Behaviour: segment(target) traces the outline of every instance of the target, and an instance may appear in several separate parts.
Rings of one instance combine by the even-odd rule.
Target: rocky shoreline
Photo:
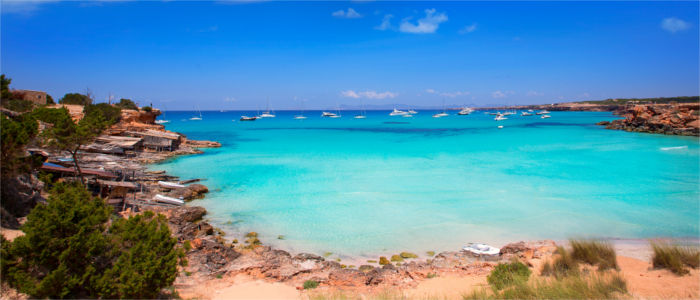
[[[698,120],[700,104],[694,103],[690,104],[664,105],[637,105],[616,111],[615,113],[625,119],[614,120],[610,122],[606,121],[596,123],[610,129],[624,130],[626,131],[688,136],[700,136],[700,120]]]

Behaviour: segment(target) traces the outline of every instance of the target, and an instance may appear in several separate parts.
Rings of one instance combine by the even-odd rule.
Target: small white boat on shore
[[[463,248],[462,250],[473,253],[479,255],[497,255],[500,253],[500,249],[495,247],[490,246],[485,244],[476,243],[472,243],[464,247]]]
[[[174,182],[158,181],[158,185],[161,187],[171,189],[181,188],[185,188],[187,186],[177,183]]]
[[[185,202],[183,200],[172,197],[166,196],[160,194],[156,194],[153,199],[154,201],[164,203],[178,205],[184,205]]]

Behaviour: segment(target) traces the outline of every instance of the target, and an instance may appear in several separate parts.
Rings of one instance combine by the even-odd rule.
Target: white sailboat
[[[194,116],[189,119],[190,120],[202,120],[202,115],[200,110],[199,109],[198,107],[197,109],[199,116]]]
[[[493,119],[497,121],[507,120],[507,118],[503,115],[501,114],[499,115],[495,118]]]
[[[523,111],[521,114],[521,116],[531,116],[534,114],[527,112]]]
[[[418,112],[412,109],[409,109],[408,112],[409,114],[414,115],[418,113]]]
[[[324,111],[324,113],[323,111],[321,117],[333,117],[338,116],[335,113],[329,112]]]
[[[299,120],[307,119],[306,115],[305,117],[304,114],[304,106],[303,104],[304,100],[302,100],[301,103],[301,114],[299,115],[294,116],[294,119]]]
[[[357,119],[366,119],[366,112],[365,112],[363,103],[361,103],[361,110],[359,115],[355,115],[354,118]]]
[[[276,117],[273,112],[269,109],[269,100],[268,98],[267,104],[266,111],[259,115],[260,118],[272,118]]]
[[[154,122],[157,124],[163,124],[170,123],[170,121],[166,119],[165,120],[166,116],[165,110],[161,111],[163,112],[163,119],[157,120]]]
[[[443,100],[443,112],[435,114],[431,117],[438,118],[449,116],[450,115],[446,113],[446,109],[444,99]]]

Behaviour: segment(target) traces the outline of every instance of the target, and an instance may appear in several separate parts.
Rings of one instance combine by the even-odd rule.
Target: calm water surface
[[[532,239],[564,239],[571,237],[647,238],[661,236],[698,237],[700,217],[699,184],[700,148],[697,138],[643,134],[602,129],[596,122],[615,119],[611,113],[583,112],[553,112],[551,118],[511,116],[508,120],[497,122],[483,112],[437,119],[430,117],[435,112],[421,111],[415,118],[389,117],[386,111],[369,111],[367,119],[353,119],[354,112],[341,112],[344,117],[336,119],[320,118],[320,112],[305,112],[306,120],[291,119],[297,112],[277,112],[277,118],[238,123],[240,115],[255,115],[255,112],[203,112],[203,121],[188,121],[194,112],[167,112],[165,118],[171,120],[166,129],[184,133],[190,138],[220,141],[222,148],[204,150],[206,154],[182,157],[153,167],[185,178],[208,178],[204,183],[213,191],[206,198],[192,203],[206,207],[214,224],[234,234],[257,230],[263,242],[294,251],[341,253],[350,256],[367,256],[396,251],[454,250],[467,242],[477,241],[499,245],[505,242]]]

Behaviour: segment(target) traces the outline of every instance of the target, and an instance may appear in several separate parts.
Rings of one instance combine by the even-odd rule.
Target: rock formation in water
[[[700,136],[700,120],[698,120],[698,115],[700,104],[695,103],[689,104],[663,105],[637,105],[619,110],[615,113],[625,118],[608,122],[600,122],[599,125],[603,125],[610,129],[616,129],[635,132],[657,133],[671,135]]]

